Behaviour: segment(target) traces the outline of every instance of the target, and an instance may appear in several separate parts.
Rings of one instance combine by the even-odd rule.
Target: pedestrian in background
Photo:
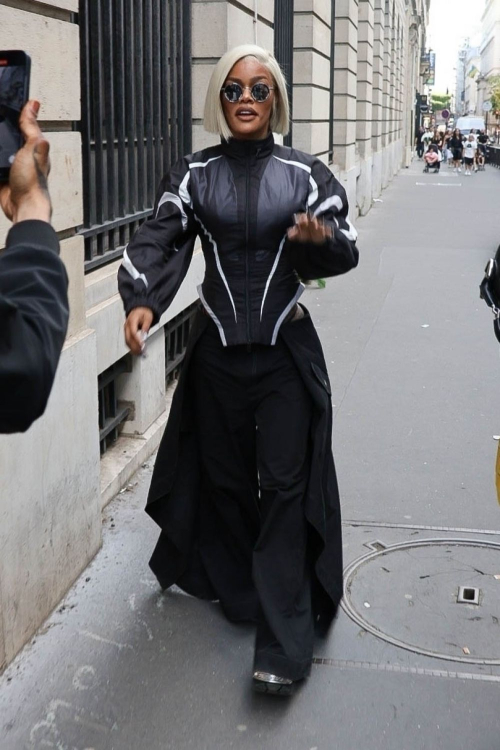
[[[443,136],[442,154],[443,152],[443,161],[448,164],[449,167],[451,167],[453,155],[450,149],[449,143],[452,135],[451,129],[447,129]]]
[[[453,165],[455,173],[462,171],[461,168],[464,144],[463,143],[462,135],[460,129],[456,128],[454,131],[452,136],[449,141],[449,147],[452,152],[453,156]]]
[[[201,239],[207,270],[199,291],[202,306],[194,325],[166,431],[157,458],[146,509],[163,530],[150,563],[163,588],[176,584],[192,595],[218,601],[229,620],[257,623],[253,681],[254,690],[291,694],[295,682],[307,676],[311,668],[315,629],[327,630],[342,596],[342,546],[339,497],[331,447],[332,412],[330,386],[321,346],[308,311],[297,303],[305,287],[299,280],[339,275],[357,266],[356,232],[349,220],[346,191],[318,158],[275,143],[272,132],[287,133],[289,116],[287,85],[275,57],[260,47],[246,44],[225,54],[215,66],[207,92],[204,121],[207,131],[220,134],[222,143],[181,159],[161,182],[153,215],[131,240],[119,272],[119,286],[126,312],[125,338],[132,352],[140,355],[144,336],[170,305],[188,269],[197,234]]]
[[[467,140],[464,145],[464,152],[463,150],[465,169],[465,176],[471,176],[474,168],[476,156],[477,148],[476,141],[473,133],[470,133]]]
[[[477,143],[478,149],[477,160],[478,166],[481,170],[485,169],[486,156],[488,143],[489,140],[485,130],[483,128],[477,138]]]
[[[422,159],[424,152],[424,146],[423,137],[425,130],[421,125],[416,136],[415,142],[416,146],[417,155],[419,159]]]
[[[443,139],[443,135],[439,129],[435,128],[433,132],[432,137],[431,144],[432,144],[436,145],[440,150],[442,147]]]
[[[29,101],[21,111],[20,126],[26,143],[18,152],[10,170],[9,183],[0,184],[0,204],[6,217],[14,223],[7,236],[5,249],[0,256],[0,433],[25,432],[45,411],[65,338],[69,316],[67,291],[68,281],[64,265],[58,256],[60,250],[58,237],[50,224],[52,209],[46,181],[50,170],[49,145],[36,122],[40,105],[38,101]]]
[[[433,137],[433,134],[429,127],[426,127],[424,133],[422,137],[422,141],[424,145],[424,153],[428,150],[429,146],[432,141]]]
[[[435,174],[440,171],[440,165],[439,152],[438,148],[435,144],[431,144],[429,148],[424,157],[426,165],[423,171],[427,173],[432,168]]]

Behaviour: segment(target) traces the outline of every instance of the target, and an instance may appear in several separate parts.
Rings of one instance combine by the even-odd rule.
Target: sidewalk
[[[498,694],[500,682],[500,551],[500,512],[495,497],[494,466],[500,424],[499,349],[493,334],[491,315],[477,293],[485,264],[500,241],[500,173],[492,168],[466,179],[443,168],[442,175],[424,174],[418,161],[398,176],[366,218],[358,220],[360,268],[344,278],[328,280],[326,290],[309,289],[303,297],[319,328],[331,376],[335,408],[334,447],[343,501],[347,598],[327,641],[318,643],[312,677],[292,700],[275,700],[249,692],[254,632],[226,623],[217,606],[200,602],[174,590],[163,594],[146,565],[158,533],[143,511],[152,465],[148,461],[105,511],[103,549],[38,635],[0,678],[0,750],[56,748],[60,750],[361,750],[498,750]],[[459,586],[478,590],[479,603],[456,603]]]

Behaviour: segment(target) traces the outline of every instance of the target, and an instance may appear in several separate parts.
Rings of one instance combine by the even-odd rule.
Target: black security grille
[[[335,45],[336,23],[336,0],[331,0],[331,34],[330,57],[330,98],[329,121],[329,164],[333,163],[334,149],[334,111],[335,81]]]
[[[120,375],[131,371],[131,364],[130,355],[126,355],[101,374],[98,378],[99,433],[101,456],[117,440],[122,424],[127,420],[132,408],[127,404],[119,403],[117,392],[117,380]]]
[[[290,105],[290,131],[284,140],[285,145],[291,146],[292,140],[291,124],[293,119],[293,56],[294,34],[294,0],[275,0],[274,49],[274,54],[284,73],[288,85],[288,89]]]
[[[166,380],[166,386],[170,385],[177,379],[186,350],[190,331],[196,314],[199,308],[199,302],[195,302],[184,310],[167,323],[164,328],[165,336]]]
[[[82,73],[82,130],[84,183],[84,225],[81,232],[85,238],[86,271],[117,258],[131,236],[153,209],[155,189],[161,177],[180,156],[191,151],[191,0],[80,0],[80,21]]]

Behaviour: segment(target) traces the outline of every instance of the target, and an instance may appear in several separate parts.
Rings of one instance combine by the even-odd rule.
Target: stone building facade
[[[484,102],[489,100],[491,95],[491,87],[489,83],[489,79],[500,76],[500,0],[484,0],[484,10],[481,21],[480,69],[480,75],[477,82],[478,91],[477,100],[477,112],[482,115],[482,108]],[[493,113],[489,115],[489,125],[498,124],[498,120]]]
[[[166,361],[173,356],[165,334],[170,322],[196,301],[196,287],[203,275],[202,253],[196,252],[188,275],[171,309],[166,313],[149,338],[147,359],[130,360],[123,341],[123,313],[115,282],[121,248],[114,245],[106,263],[85,262],[86,243],[93,230],[92,222],[82,231],[90,195],[81,124],[91,93],[82,86],[82,25],[86,0],[0,0],[0,49],[24,49],[32,56],[32,96],[42,99],[41,122],[51,142],[52,170],[50,185],[54,204],[53,223],[61,239],[62,255],[69,273],[71,316],[67,340],[46,414],[25,434],[0,438],[0,668],[10,661],[40,625],[95,554],[101,544],[101,513],[103,507],[158,445],[166,420],[170,391],[166,390]],[[292,144],[321,158],[346,186],[353,218],[366,213],[399,169],[410,164],[413,149],[416,92],[423,89],[419,66],[431,0],[192,0],[190,22],[192,65],[183,85],[192,84],[192,122],[187,126],[194,151],[214,141],[202,128],[202,108],[208,79],[217,58],[235,44],[254,42],[273,49],[276,29],[286,22],[293,33],[293,44],[288,51],[293,70],[293,115]],[[105,406],[103,394],[111,382],[117,403],[126,405],[119,438],[101,457],[99,416]],[[94,123],[98,130],[109,126],[109,117],[119,117],[111,108]],[[103,17],[101,51],[107,55],[106,27],[110,17]],[[7,222],[0,216],[0,247],[8,229]],[[122,184],[128,177],[118,161],[116,180]],[[127,216],[116,217],[113,231],[122,230]],[[146,181],[154,182],[154,174],[146,170]],[[103,73],[97,70],[95,74],[104,87]],[[122,7],[137,7],[123,0]]]

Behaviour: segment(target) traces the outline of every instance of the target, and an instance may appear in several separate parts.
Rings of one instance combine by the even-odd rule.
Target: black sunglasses
[[[264,83],[257,83],[250,87],[244,87],[236,83],[231,83],[221,88],[221,89],[226,99],[231,103],[237,103],[242,99],[244,91],[249,88],[252,99],[256,102],[262,103],[268,99],[273,88]]]

